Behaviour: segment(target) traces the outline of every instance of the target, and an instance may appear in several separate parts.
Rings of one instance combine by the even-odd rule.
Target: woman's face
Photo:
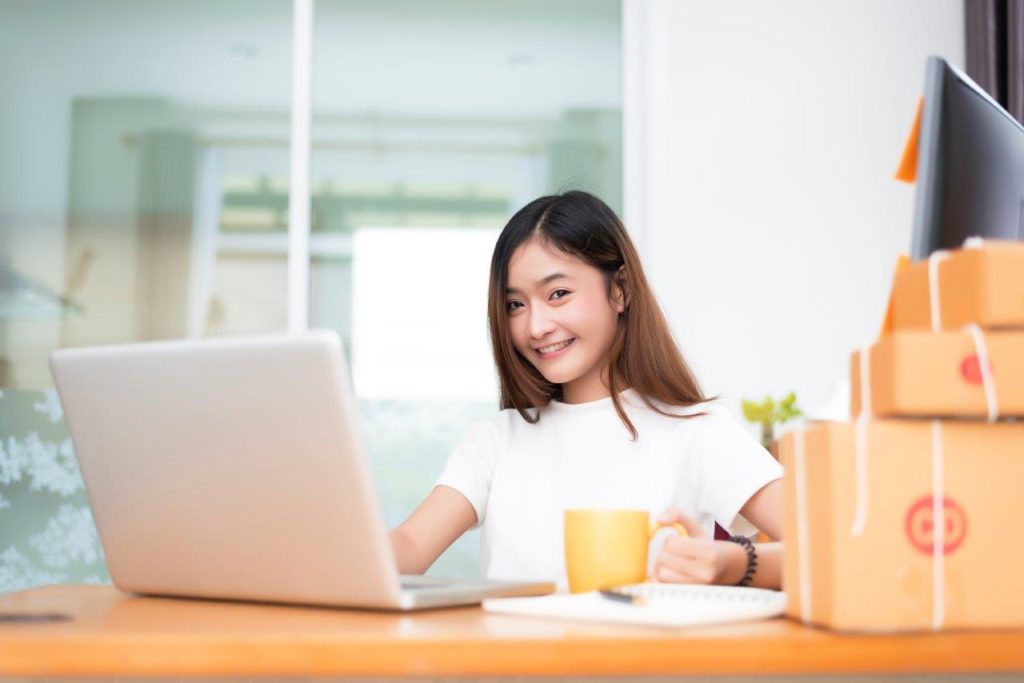
[[[577,258],[546,245],[535,236],[516,249],[509,264],[506,302],[513,345],[548,381],[563,385],[563,400],[568,403],[580,403],[599,399],[610,395],[604,379],[604,360],[613,340],[622,309],[621,290],[613,284],[610,301],[602,272]]]

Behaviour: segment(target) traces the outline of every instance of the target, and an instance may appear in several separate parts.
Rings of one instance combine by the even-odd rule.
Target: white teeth
[[[550,353],[564,348],[570,344],[574,340],[570,339],[556,344],[538,349],[538,352],[543,353]]]

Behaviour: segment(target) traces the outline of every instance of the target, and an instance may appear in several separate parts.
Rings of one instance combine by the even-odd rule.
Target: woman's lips
[[[552,351],[544,352],[539,349],[536,349],[538,356],[543,360],[553,359],[565,353],[571,346],[575,339],[576,338],[571,338],[564,344]],[[551,346],[560,346],[558,345],[550,345],[542,348],[548,348]]]

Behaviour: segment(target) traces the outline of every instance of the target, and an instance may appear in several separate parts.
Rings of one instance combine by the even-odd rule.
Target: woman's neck
[[[591,402],[611,396],[608,368],[603,368],[600,373],[595,370],[562,385],[562,402],[569,404],[578,404]]]

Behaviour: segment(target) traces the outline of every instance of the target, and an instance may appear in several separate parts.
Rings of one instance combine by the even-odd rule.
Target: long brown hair
[[[651,409],[670,417],[690,417],[694,415],[669,413],[653,403],[687,407],[711,400],[704,396],[695,377],[681,354],[641,267],[639,256],[621,221],[603,201],[587,192],[572,191],[559,195],[545,196],[532,201],[513,216],[498,237],[491,261],[488,300],[488,317],[493,353],[500,381],[500,405],[501,409],[514,408],[531,424],[540,420],[540,410],[530,413],[529,408],[542,408],[552,400],[562,398],[562,386],[549,381],[513,347],[506,301],[509,263],[516,249],[535,235],[551,246],[598,269],[604,274],[609,298],[614,281],[624,292],[625,309],[619,316],[617,329],[606,359],[610,391],[615,410],[635,440],[639,434],[620,404],[619,391],[633,388]]]

